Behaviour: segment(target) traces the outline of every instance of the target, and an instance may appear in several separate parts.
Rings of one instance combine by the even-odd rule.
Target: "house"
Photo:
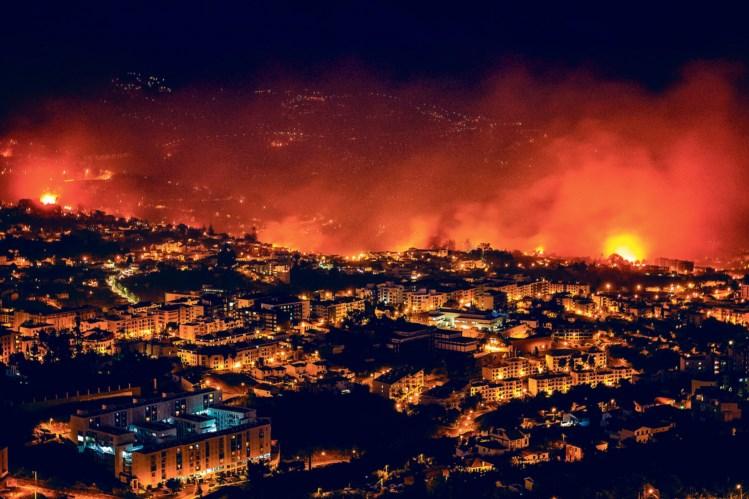
[[[512,464],[515,466],[520,466],[533,465],[550,461],[550,451],[545,449],[524,449],[512,458]]]
[[[582,460],[584,455],[583,449],[581,445],[578,445],[567,442],[564,447],[564,461],[569,463],[570,462],[576,462]]]
[[[498,456],[504,454],[509,450],[501,443],[493,438],[484,438],[479,440],[476,444],[476,453],[480,456]]]
[[[741,419],[742,415],[742,411],[738,401],[735,395],[721,390],[716,387],[703,387],[697,389],[694,395],[690,400],[691,407],[693,415],[698,419],[704,420],[709,419],[725,422],[729,422]]]
[[[464,467],[464,471],[471,473],[482,473],[490,471],[494,469],[494,465],[477,457],[473,457],[475,458],[470,458]]]
[[[514,429],[507,430],[502,427],[491,432],[490,435],[500,443],[504,447],[509,450],[517,450],[529,447],[530,443],[530,434],[521,432],[521,431]]]
[[[673,422],[665,421],[647,421],[648,418],[635,418],[631,421],[628,421],[620,425],[618,429],[610,433],[611,438],[621,444],[628,440],[634,440],[637,444],[642,444],[650,442],[657,435],[668,432],[676,426]]]

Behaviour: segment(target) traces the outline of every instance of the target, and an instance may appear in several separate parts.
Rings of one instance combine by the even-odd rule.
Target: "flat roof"
[[[231,406],[223,404],[215,404],[211,405],[209,409],[220,410],[232,412],[245,413],[255,411],[255,409],[250,408],[242,406]]]
[[[92,411],[77,416],[84,417],[93,417],[98,415],[105,414],[121,410],[125,410],[161,402],[173,400],[205,394],[214,393],[220,393],[220,390],[213,388],[206,388],[195,391],[189,392],[182,392],[165,397],[138,400],[137,402],[133,403],[108,406],[105,408]]]
[[[269,419],[260,419],[254,422],[238,425],[221,431],[192,435],[186,438],[167,441],[144,446],[142,449],[133,452],[145,454],[180,446],[187,445],[203,441],[211,438],[238,433],[249,429],[271,424]]]
[[[136,427],[154,431],[161,431],[173,429],[176,429],[175,426],[165,423],[158,421],[152,422],[146,422],[132,423],[129,425]]]
[[[125,428],[123,428],[106,425],[101,426],[88,428],[87,430],[93,431],[115,435],[122,435],[127,434],[133,432]]]
[[[198,423],[203,422],[211,421],[215,421],[216,418],[200,414],[184,414],[182,415],[172,417],[176,420],[182,420],[194,422]]]

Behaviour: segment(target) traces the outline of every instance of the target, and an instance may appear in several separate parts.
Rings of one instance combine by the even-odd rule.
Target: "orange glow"
[[[732,68],[711,64],[685,68],[682,78],[658,91],[575,72],[541,80],[521,67],[490,75],[479,91],[458,98],[426,83],[393,87],[365,74],[353,82],[334,73],[313,84],[336,101],[298,100],[299,92],[286,92],[283,82],[269,82],[269,93],[177,92],[162,104],[128,100],[125,108],[98,99],[60,102],[39,110],[41,120],[19,120],[9,137],[0,136],[0,153],[12,146],[12,157],[0,158],[0,171],[7,170],[0,185],[0,201],[34,198],[53,188],[61,204],[154,220],[168,220],[240,234],[256,225],[259,240],[295,249],[354,256],[362,252],[436,247],[474,250],[483,241],[498,249],[521,249],[537,255],[586,256],[617,253],[629,261],[654,256],[689,258],[727,254],[749,245],[749,234],[743,229],[749,219],[749,157],[745,145],[749,113]],[[194,109],[195,121],[183,122],[174,109]],[[446,105],[446,113],[425,112],[434,101]],[[607,241],[635,230],[634,240]],[[254,133],[258,123],[269,123],[267,133]]]
[[[50,192],[46,192],[41,195],[39,199],[42,205],[53,205],[57,204],[58,197],[57,194],[55,194]]]
[[[645,256],[645,248],[643,243],[639,237],[630,233],[624,233],[610,236],[606,239],[604,253],[607,256],[615,254],[630,262],[634,262],[643,260]]]

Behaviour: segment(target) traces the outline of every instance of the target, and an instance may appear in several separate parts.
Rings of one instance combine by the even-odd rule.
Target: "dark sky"
[[[355,1],[333,2],[109,2],[54,2],[6,2],[0,9],[0,57],[2,73],[0,84],[0,113],[19,109],[24,103],[38,98],[84,94],[122,71],[138,71],[164,75],[172,85],[221,82],[228,84],[252,79],[271,70],[291,70],[314,77],[316,73],[338,63],[358,64],[391,80],[434,79],[464,84],[477,81],[506,61],[515,59],[547,69],[583,66],[607,77],[634,80],[654,88],[669,83],[681,66],[696,59],[722,59],[747,63],[749,55],[745,13],[734,7],[692,9],[683,5],[635,7],[629,2],[599,2],[597,7],[546,6],[536,2],[500,2],[470,3]]]

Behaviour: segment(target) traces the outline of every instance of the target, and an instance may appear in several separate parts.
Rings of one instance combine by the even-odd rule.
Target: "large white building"
[[[433,311],[444,306],[447,302],[449,298],[448,294],[432,290],[423,289],[418,291],[409,291],[405,293],[405,299],[406,313],[413,314]]]
[[[391,282],[377,284],[377,301],[382,304],[396,306],[404,303],[405,290],[404,286],[395,284]]]

